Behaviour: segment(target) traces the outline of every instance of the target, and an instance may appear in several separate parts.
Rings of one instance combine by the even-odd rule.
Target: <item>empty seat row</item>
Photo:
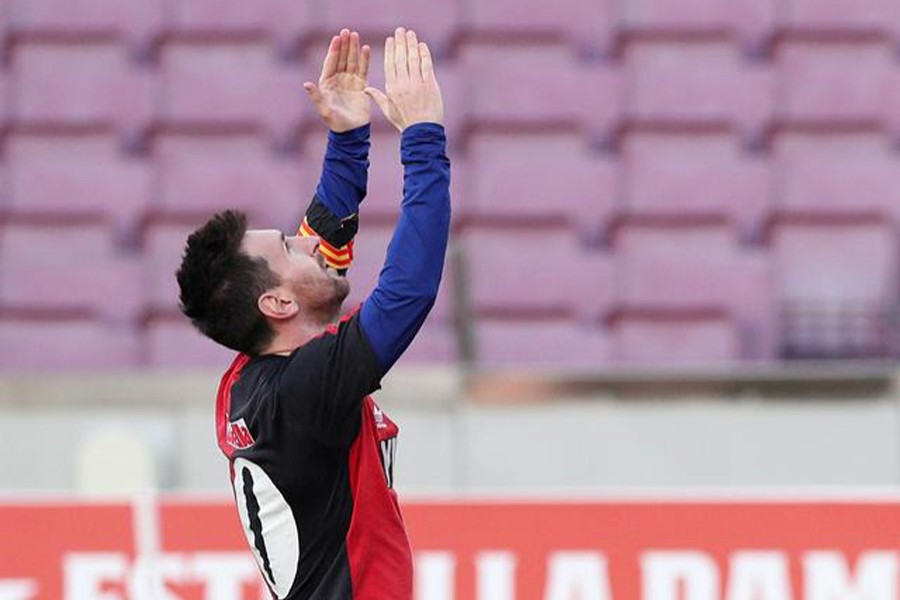
[[[885,144],[852,135],[780,136],[769,154],[745,153],[735,137],[718,132],[676,133],[635,132],[624,137],[618,154],[597,153],[576,133],[546,132],[501,132],[489,130],[472,135],[465,146],[453,151],[454,173],[451,190],[455,222],[488,225],[567,225],[588,239],[607,234],[620,224],[643,219],[673,221],[725,220],[745,239],[758,239],[773,218],[787,216],[900,218],[900,157]],[[192,222],[224,208],[242,208],[263,224],[291,229],[313,194],[321,169],[324,135],[307,135],[298,154],[275,154],[260,135],[163,132],[155,137],[147,155],[124,154],[113,135],[93,132],[64,135],[38,132],[8,134],[3,141],[6,159],[0,165],[0,215],[16,218],[93,218],[133,226],[149,217],[173,218]],[[402,169],[398,156],[399,141],[395,133],[377,130],[372,137],[368,192],[361,217],[375,223],[393,222],[402,196]]]
[[[622,4],[609,0],[565,0],[562,4],[536,5],[524,11],[514,0],[453,1],[424,6],[393,0],[375,5],[357,0],[337,4],[326,2],[283,3],[276,0],[262,0],[251,5],[235,0],[79,0],[76,11],[64,0],[10,0],[3,16],[11,33],[22,35],[114,34],[142,40],[168,35],[266,35],[289,44],[342,27],[354,27],[378,36],[400,23],[417,29],[443,46],[464,35],[558,35],[600,49],[620,33],[645,32],[726,32],[753,40],[768,37],[781,30],[891,34],[900,30],[900,12],[892,0],[859,0],[849,4],[835,0],[734,0],[726,3],[713,0],[691,0],[675,5],[665,0],[633,0]]]
[[[448,127],[456,137],[478,125],[577,128],[599,139],[615,138],[624,127],[726,128],[759,137],[780,126],[875,127],[894,132],[900,123],[900,66],[887,42],[875,39],[827,40],[790,39],[776,43],[771,61],[748,62],[733,43],[717,38],[678,41],[652,38],[627,44],[616,62],[583,61],[567,47],[556,43],[501,44],[473,41],[462,46],[455,59],[441,63],[441,80],[448,110]],[[251,41],[212,43],[195,40],[165,43],[160,49],[158,65],[135,65],[122,45],[102,40],[85,42],[38,40],[14,45],[8,70],[0,76],[9,103],[0,115],[19,128],[115,128],[127,136],[141,138],[158,129],[262,130],[285,145],[294,139],[299,129],[320,127],[302,88],[303,80],[316,78],[321,58],[313,51],[302,64],[278,61],[265,45]]]
[[[787,219],[774,226],[766,250],[748,250],[740,245],[734,231],[722,225],[632,225],[618,230],[610,253],[586,248],[568,228],[467,228],[455,237],[440,296],[431,315],[435,333],[434,353],[446,348],[460,319],[475,325],[476,350],[488,364],[505,353],[491,344],[516,336],[515,327],[557,323],[541,335],[582,327],[595,334],[579,336],[572,342],[596,350],[606,348],[608,357],[642,361],[651,360],[654,350],[626,340],[643,339],[644,331],[689,332],[703,343],[730,350],[722,356],[747,360],[770,360],[782,354],[785,331],[800,337],[791,344],[816,344],[822,340],[807,333],[809,322],[824,323],[821,330],[865,340],[884,330],[897,295],[898,240],[892,227],[879,220],[818,222]],[[177,291],[174,276],[189,226],[159,225],[148,231],[141,256],[118,251],[108,230],[98,226],[7,225],[0,234],[0,312],[18,319],[94,319],[119,328],[142,322],[145,316],[178,324]],[[358,237],[356,262],[350,274],[352,292],[346,307],[355,307],[375,284],[390,237],[390,227],[365,227]],[[596,333],[606,331],[614,343],[599,343]]]

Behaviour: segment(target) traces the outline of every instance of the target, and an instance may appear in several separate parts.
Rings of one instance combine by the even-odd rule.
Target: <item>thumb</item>
[[[303,84],[303,87],[312,102],[317,105],[321,102],[321,94],[319,90],[315,84],[308,81]]]
[[[364,91],[378,106],[386,117],[389,115],[390,111],[389,101],[386,95],[381,91],[373,87],[366,87]]]

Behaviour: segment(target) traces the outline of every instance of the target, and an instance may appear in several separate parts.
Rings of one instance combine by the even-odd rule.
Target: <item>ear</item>
[[[280,290],[277,289],[264,292],[258,299],[258,307],[264,316],[277,320],[283,320],[291,318],[299,312],[299,305],[294,299],[280,293]]]

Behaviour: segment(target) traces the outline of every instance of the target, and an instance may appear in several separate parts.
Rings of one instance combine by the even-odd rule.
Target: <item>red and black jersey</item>
[[[378,389],[382,370],[360,324],[357,312],[288,355],[238,356],[221,380],[217,401],[217,443],[229,459],[236,504],[245,535],[274,598],[329,600],[409,600],[412,596],[412,555],[392,481],[398,428],[368,395]]]

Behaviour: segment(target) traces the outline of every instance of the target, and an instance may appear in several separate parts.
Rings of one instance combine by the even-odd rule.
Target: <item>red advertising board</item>
[[[407,502],[403,509],[415,552],[417,600],[898,600],[900,596],[900,499],[739,500],[689,500],[669,498],[650,501],[497,501]],[[229,500],[208,501],[164,498],[108,503],[9,501],[0,505],[0,600],[169,600],[258,600],[267,596]]]

